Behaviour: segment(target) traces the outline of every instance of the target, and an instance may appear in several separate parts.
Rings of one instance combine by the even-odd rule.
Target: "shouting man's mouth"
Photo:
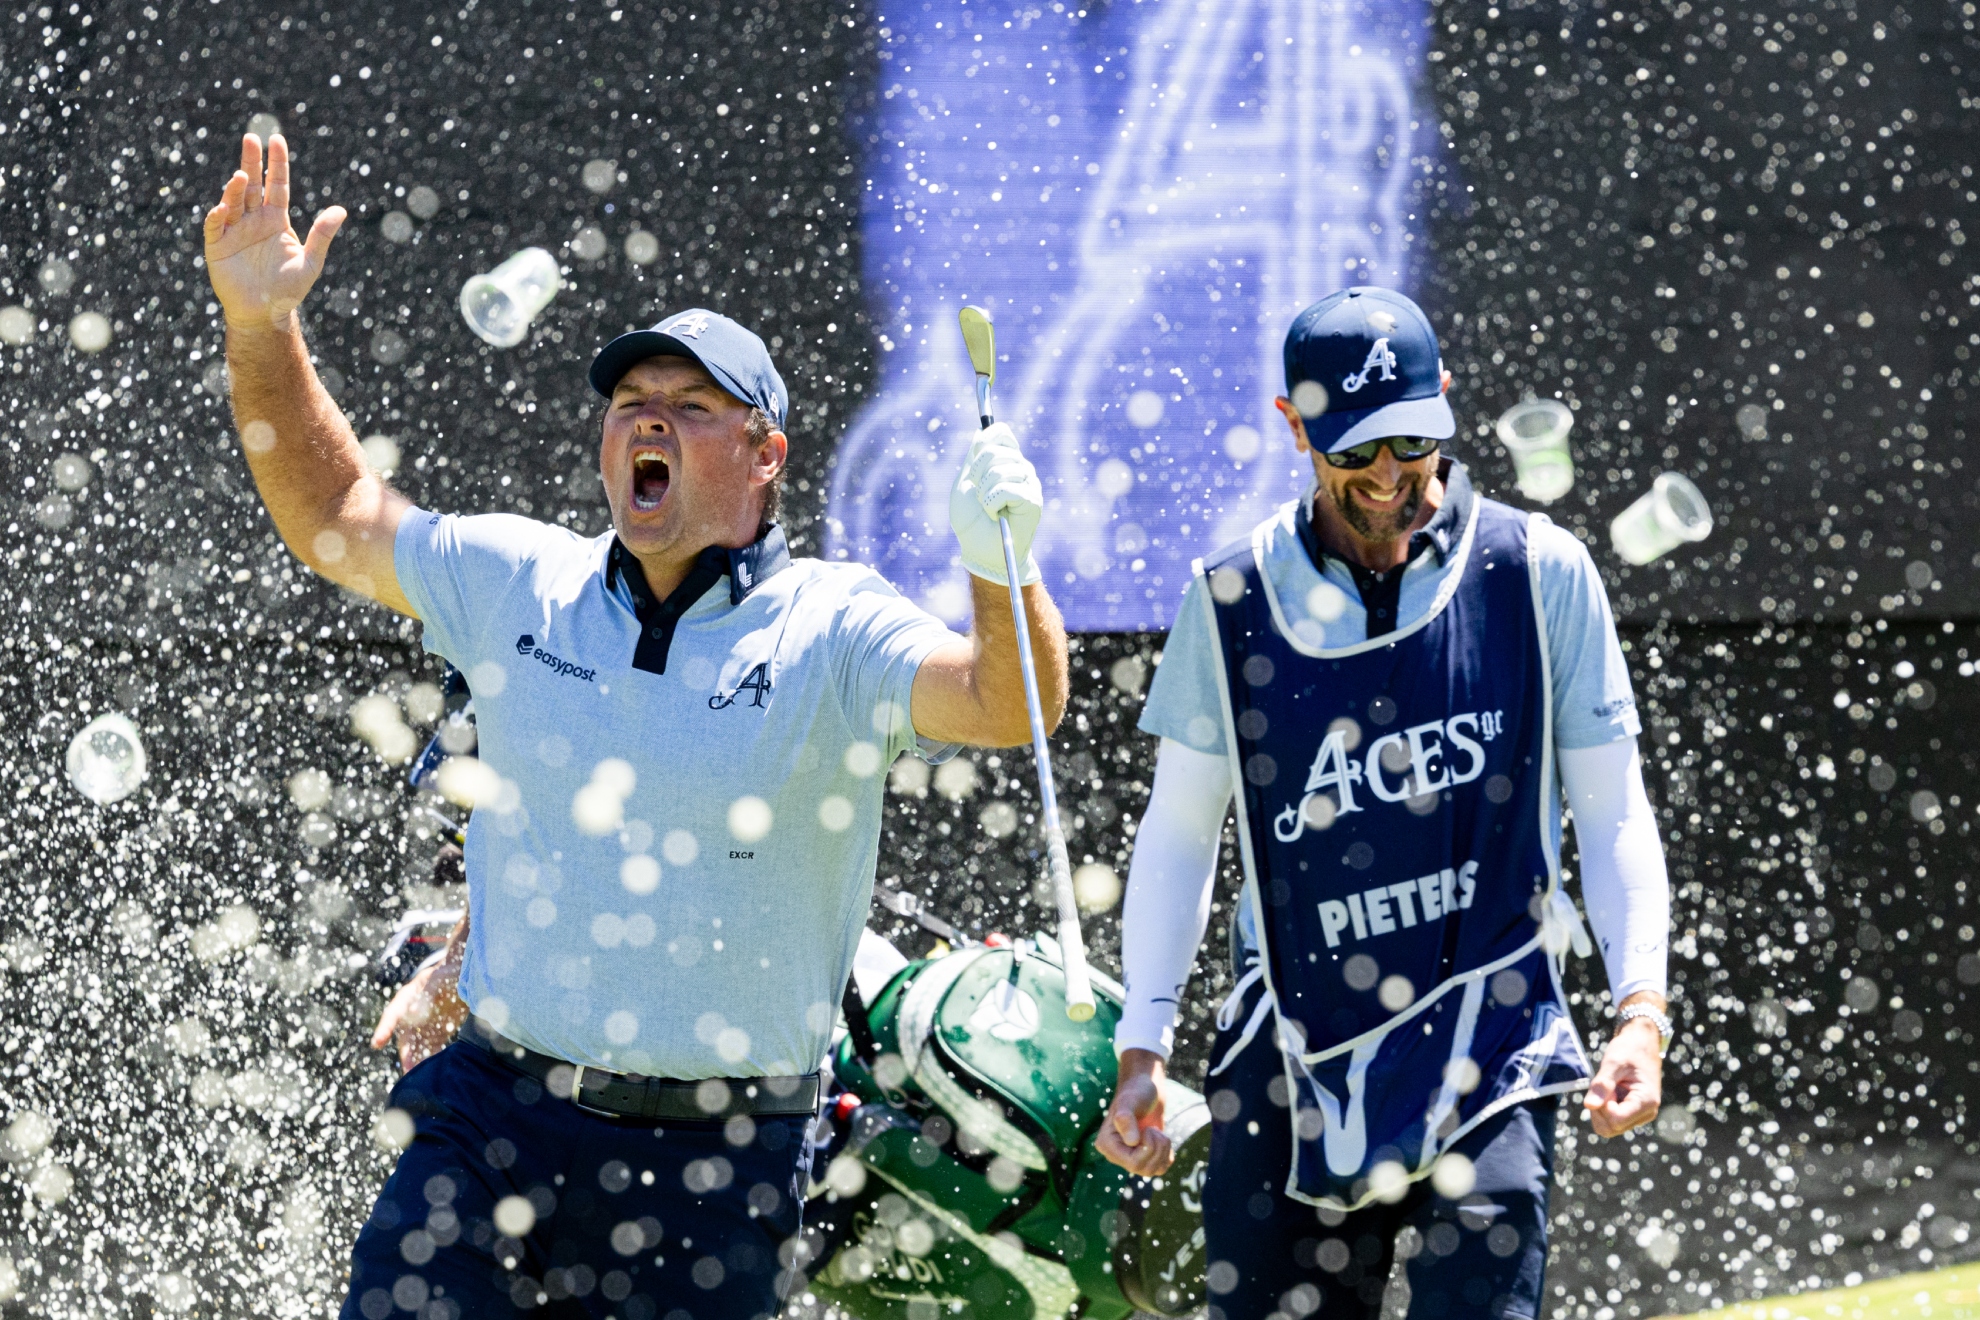
[[[658,451],[648,450],[636,454],[632,461],[632,502],[634,510],[649,511],[659,507],[670,485],[670,470],[665,456]]]

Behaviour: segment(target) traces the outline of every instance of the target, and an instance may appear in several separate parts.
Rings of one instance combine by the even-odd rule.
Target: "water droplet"
[[[987,804],[978,814],[979,823],[985,832],[993,838],[1000,839],[1008,836],[1016,830],[1019,822],[1017,810],[1010,803],[999,800]]]
[[[399,443],[392,437],[380,434],[367,437],[360,443],[367,465],[378,475],[388,477],[398,469],[402,457]]]
[[[373,336],[370,345],[370,353],[373,359],[383,365],[395,365],[405,358],[408,346],[405,338],[396,331],[388,327],[379,329]]]
[[[582,168],[581,177],[583,185],[590,192],[601,195],[611,191],[617,181],[617,167],[614,161],[603,159],[594,159],[587,162]]]
[[[1146,681],[1147,665],[1137,656],[1127,656],[1117,660],[1111,665],[1108,672],[1110,681],[1116,690],[1128,696],[1139,696]]]
[[[35,330],[35,316],[17,304],[0,309],[0,341],[15,346],[25,345],[31,341]]]
[[[651,264],[658,259],[660,248],[659,240],[651,233],[642,229],[635,229],[625,238],[624,251],[629,261],[637,265],[643,266]]]
[[[100,352],[108,346],[112,337],[112,327],[108,317],[93,311],[77,314],[69,323],[68,331],[71,342],[79,351],[92,354]]]
[[[37,271],[37,280],[43,290],[50,295],[58,297],[66,294],[73,285],[74,273],[69,263],[60,257],[51,256],[43,261]]]
[[[1319,417],[1327,411],[1330,402],[1327,389],[1317,381],[1305,380],[1294,386],[1289,400],[1302,418],[1310,419]]]
[[[1122,883],[1115,869],[1102,863],[1088,863],[1074,870],[1072,878],[1076,903],[1083,913],[1100,913],[1110,911],[1118,904],[1122,894]]]
[[[108,712],[90,721],[70,742],[64,764],[75,789],[94,802],[108,805],[132,794],[143,782],[147,774],[145,749],[136,726],[123,714]]]

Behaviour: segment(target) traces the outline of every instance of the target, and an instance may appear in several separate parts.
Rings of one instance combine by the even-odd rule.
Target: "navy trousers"
[[[1323,1220],[1314,1207],[1283,1195],[1293,1151],[1287,1109],[1271,1097],[1283,1067],[1268,1028],[1222,1074],[1206,1079],[1215,1117],[1203,1201],[1210,1292],[1208,1320],[1299,1320],[1308,1315],[1378,1319],[1401,1228],[1415,1228],[1416,1253],[1406,1261],[1411,1320],[1532,1320],[1540,1314],[1547,1249],[1547,1204],[1552,1175],[1557,1101],[1552,1097],[1510,1107],[1479,1125],[1454,1148],[1475,1163],[1474,1190],[1455,1202],[1437,1195],[1428,1180],[1412,1183],[1402,1200]],[[1221,1033],[1211,1058],[1220,1061],[1237,1037],[1237,1030]]]
[[[462,1041],[425,1061],[396,1083],[389,1104],[411,1116],[416,1130],[358,1236],[341,1320],[481,1320],[527,1312],[543,1320],[754,1320],[777,1315],[790,1257],[785,1245],[799,1232],[802,1188],[809,1171],[809,1119],[799,1117],[653,1123],[603,1117],[578,1108],[473,1043]]]

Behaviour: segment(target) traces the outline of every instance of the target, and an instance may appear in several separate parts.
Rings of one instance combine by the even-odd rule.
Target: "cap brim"
[[[1331,411],[1304,421],[1309,443],[1322,453],[1338,452],[1373,439],[1394,436],[1411,436],[1442,440],[1453,438],[1456,432],[1455,418],[1442,392],[1427,398],[1402,400],[1375,408],[1357,411]]]
[[[747,396],[736,381],[719,368],[707,362],[686,343],[677,337],[653,330],[624,333],[610,342],[596,355],[588,373],[589,383],[599,395],[610,398],[617,384],[629,370],[640,362],[657,356],[676,356],[688,358],[704,369],[732,396],[747,403]]]

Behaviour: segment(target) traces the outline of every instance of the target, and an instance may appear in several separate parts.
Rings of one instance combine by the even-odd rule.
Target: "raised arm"
[[[396,525],[409,503],[369,470],[351,427],[314,373],[296,311],[323,269],[329,246],[347,213],[338,206],[317,215],[306,242],[299,239],[289,221],[289,161],[287,143],[279,134],[269,138],[265,178],[260,140],[249,134],[242,142],[241,165],[203,221],[207,274],[225,316],[233,411],[249,467],[275,527],[293,553],[315,572],[404,614],[414,613],[397,580],[393,556]]]
[[[917,732],[933,740],[991,747],[1015,746],[1029,742],[1030,732],[1014,623],[1006,587],[971,576],[974,621],[967,640],[950,643],[928,657],[917,672],[912,691],[912,721]],[[1068,693],[1067,639],[1059,611],[1041,583],[1023,587],[1030,634],[1047,731],[1055,729],[1064,712]]]
[[[1056,729],[1069,695],[1067,648],[1062,618],[1046,589],[1029,549],[1043,511],[1042,488],[1034,468],[1019,450],[1016,437],[1007,425],[999,424],[976,434],[950,497],[951,520],[970,579],[974,616],[969,639],[944,646],[922,662],[913,684],[911,717],[916,733],[936,741],[998,747],[1019,745],[1030,740],[1028,713],[998,523],[1000,514],[1011,523],[1046,730]]]

